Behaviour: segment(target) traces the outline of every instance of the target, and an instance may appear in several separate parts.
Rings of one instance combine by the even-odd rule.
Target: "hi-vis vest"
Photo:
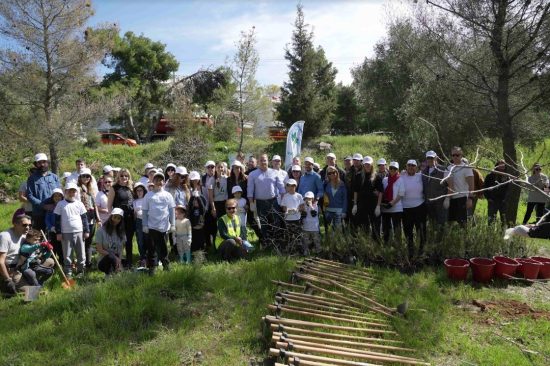
[[[226,215],[222,216],[222,220],[226,226],[228,231],[228,235],[231,237],[240,237],[240,232],[241,230],[240,223],[238,215],[234,215],[232,220],[230,219],[228,215]],[[218,248],[221,243],[218,242],[216,245],[216,249]]]

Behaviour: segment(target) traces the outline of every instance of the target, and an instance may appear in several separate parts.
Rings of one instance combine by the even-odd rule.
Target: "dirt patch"
[[[522,302],[514,300],[483,301],[479,300],[473,300],[472,304],[480,309],[481,312],[494,311],[504,318],[509,319],[514,319],[522,317],[530,317],[534,319],[543,319],[550,320],[550,311],[535,310],[528,305]]]

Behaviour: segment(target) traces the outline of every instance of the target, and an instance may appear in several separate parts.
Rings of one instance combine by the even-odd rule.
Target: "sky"
[[[96,0],[92,2],[96,13],[91,24],[116,23],[124,34],[127,30],[166,44],[166,49],[176,57],[180,64],[178,75],[189,75],[202,68],[214,68],[221,65],[228,65],[236,51],[236,47],[241,31],[247,31],[254,25],[257,36],[257,50],[260,58],[256,78],[263,85],[273,84],[280,85],[287,80],[288,63],[284,58],[286,44],[290,44],[296,13],[297,1],[283,0],[274,1],[226,0]],[[306,22],[314,33],[314,45],[323,47],[327,58],[338,70],[336,81],[348,85],[352,80],[350,69],[362,63],[366,56],[372,56],[374,45],[385,37],[389,15],[405,11],[403,1],[395,0],[302,0]]]

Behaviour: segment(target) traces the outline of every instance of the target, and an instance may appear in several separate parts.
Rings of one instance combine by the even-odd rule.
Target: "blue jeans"
[[[144,242],[144,234],[142,230],[143,226],[142,221],[142,219],[136,218],[135,222],[136,234],[136,238],[138,246],[139,256],[140,254],[140,260],[142,260],[146,259],[146,248]]]
[[[330,225],[335,229],[337,229],[341,228],[342,220],[342,213],[327,211],[325,209],[325,214],[324,212],[326,223],[327,221],[327,226]]]

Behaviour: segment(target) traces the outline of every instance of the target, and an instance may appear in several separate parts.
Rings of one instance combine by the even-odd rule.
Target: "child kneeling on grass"
[[[191,254],[192,232],[192,226],[190,221],[187,217],[187,210],[185,206],[178,205],[175,209],[175,231],[173,234],[175,244],[176,243],[178,254],[180,258],[180,262],[182,263],[191,264]]]
[[[89,234],[89,228],[87,216],[87,211],[83,203],[76,198],[78,190],[76,183],[67,183],[65,187],[65,198],[57,204],[54,210],[55,217],[57,238],[62,244],[65,269],[65,273],[68,277],[72,276],[72,252],[76,250],[77,262],[77,273],[84,274],[85,259],[85,249],[84,240],[88,238]]]
[[[25,241],[21,246],[19,252],[19,260],[17,266],[17,270],[21,272],[26,283],[31,286],[43,286],[41,285],[54,274],[54,260],[50,257],[52,253],[53,247],[48,241],[40,242],[41,238],[41,232],[36,230],[32,229],[26,234]]]
[[[318,253],[321,251],[320,240],[320,233],[318,211],[317,203],[313,202],[314,198],[313,192],[309,191],[304,194],[305,209],[303,221],[302,231],[302,240],[304,255],[309,255],[311,245],[313,244],[315,248],[315,252]]]

